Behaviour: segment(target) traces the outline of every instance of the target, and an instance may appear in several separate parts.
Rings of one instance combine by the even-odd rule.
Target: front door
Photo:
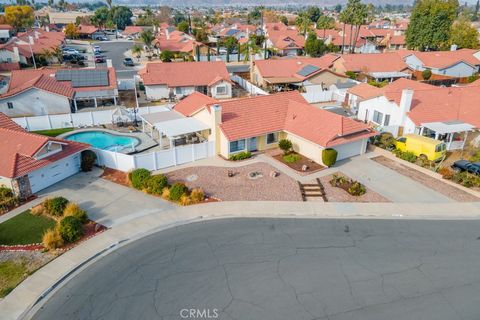
[[[257,151],[257,138],[255,137],[248,139],[248,143],[247,150],[252,152],[253,151]]]

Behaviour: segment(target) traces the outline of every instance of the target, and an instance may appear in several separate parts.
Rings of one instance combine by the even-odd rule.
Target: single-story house
[[[279,139],[288,139],[292,141],[294,150],[318,163],[322,163],[321,157],[323,148],[335,148],[338,152],[338,161],[366,152],[368,138],[378,133],[365,124],[325,110],[319,109],[307,103],[298,91],[291,91],[276,94],[222,101],[213,101],[208,97],[201,97],[200,93],[187,97],[175,106],[173,110],[185,116],[196,119],[210,127],[210,133],[208,140],[215,141],[216,153],[226,158],[233,154],[244,151],[262,151],[273,148],[277,148]]]
[[[95,107],[106,104],[117,105],[118,89],[115,70],[111,68],[81,69],[36,69],[16,70],[12,71],[8,89],[4,94],[0,95],[0,111],[10,117],[33,116],[75,112],[79,109],[86,107]]]
[[[272,49],[276,51],[277,55],[282,56],[296,56],[300,54],[304,49],[305,43],[305,37],[299,34],[299,31],[295,27],[291,26],[286,26],[282,23],[267,23],[264,28],[267,39],[266,41],[267,47]]]
[[[340,73],[353,72],[360,78],[370,79],[381,82],[386,80],[391,82],[399,78],[411,78],[411,73],[407,65],[400,56],[395,52],[387,52],[385,53],[355,54],[345,54],[335,61],[333,67],[333,71]]]
[[[13,27],[7,24],[0,24],[0,43],[4,43],[6,42],[12,37],[13,33]]]
[[[166,27],[168,28],[162,29],[158,32],[154,41],[153,42],[154,46],[160,53],[164,51],[169,51],[175,53],[189,55],[195,58],[198,49],[201,55],[206,55],[208,51],[208,47],[204,44],[195,40],[195,38],[187,34],[180,31],[174,29],[174,27]]]
[[[358,119],[367,122],[374,124],[377,130],[391,132],[395,137],[411,133],[424,135],[446,142],[448,150],[462,149],[469,131],[476,128],[480,128],[480,97],[478,84],[464,87],[438,87],[406,79],[400,79],[380,89],[375,89],[363,87],[363,93],[356,92],[359,96],[364,95],[358,103]]]
[[[303,57],[282,59],[254,60],[250,69],[251,75],[250,74],[251,82],[260,87],[275,90],[282,89],[288,87],[302,87],[310,85],[320,85],[323,90],[327,90],[330,85],[340,82],[345,82],[349,79],[344,75],[335,73],[329,69],[340,56],[332,54],[327,54],[318,58],[307,58]]]
[[[105,33],[95,26],[91,25],[81,25],[77,26],[77,31],[80,38],[85,39],[98,39],[96,38],[101,37],[105,36]]]
[[[226,66],[224,62],[176,62],[174,63],[147,63],[145,67],[139,73],[145,87],[147,99],[154,100],[181,98],[197,91],[217,99],[226,99],[232,97],[232,84]]]
[[[140,34],[141,33],[143,32],[143,28],[139,26],[126,26],[124,30],[122,31],[122,35],[125,37],[129,37],[138,38]]]
[[[0,113],[0,154],[2,154],[2,160],[0,163],[0,184],[12,189],[14,194],[22,198],[28,198],[33,194],[43,189],[80,171],[81,158],[80,153],[90,147],[86,144],[35,134],[28,132],[22,128],[2,113]]]
[[[458,49],[460,50],[444,51],[434,51],[424,52],[408,51],[403,55],[405,62],[409,68],[415,72],[418,77],[421,77],[421,72],[426,69],[430,69],[433,75],[432,79],[435,79],[435,75],[444,77],[444,76],[456,78],[466,78],[479,72],[480,62],[480,51],[473,49]]]

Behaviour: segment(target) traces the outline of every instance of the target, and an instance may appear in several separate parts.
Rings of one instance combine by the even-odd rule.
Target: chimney
[[[14,46],[16,47],[13,47],[13,50],[15,62],[20,62],[20,56],[18,47]]]
[[[414,91],[410,89],[403,89],[402,91],[399,108],[400,107],[402,123],[399,125],[403,126],[405,125],[405,121],[407,116],[407,113],[411,110],[411,106],[413,98]]]
[[[50,31],[48,24],[45,28],[46,32],[50,32]]]
[[[211,136],[215,142],[215,150],[216,154],[220,154],[221,150],[220,132],[220,128],[219,127],[222,122],[222,116],[221,118],[222,110],[222,109],[220,105],[216,104],[211,107],[211,111],[213,116],[212,131]]]
[[[450,51],[456,51],[458,46],[456,44],[452,44],[450,48]]]
[[[107,59],[106,62],[106,64],[108,68],[112,68],[113,67],[112,60],[111,59]]]
[[[40,33],[36,31],[34,33],[35,40],[36,38],[38,40],[39,39],[39,35]]]
[[[325,44],[327,44],[327,45],[331,43],[332,43],[333,39],[331,33],[329,36],[328,34],[327,40],[326,38]]]
[[[166,39],[169,40],[170,40],[170,33],[168,27],[164,30],[166,30]]]
[[[32,36],[28,36],[29,42],[30,45],[34,45],[34,38]]]

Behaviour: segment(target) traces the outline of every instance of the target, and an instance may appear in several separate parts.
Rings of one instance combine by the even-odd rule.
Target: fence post
[[[95,125],[93,113],[94,112],[90,111],[90,116],[92,125]]]
[[[52,126],[50,115],[47,115],[48,122],[49,126],[49,129],[53,129]]]
[[[118,163],[117,152],[112,152],[114,153],[115,165],[116,168],[114,168],[118,170],[119,168]]]
[[[74,127],[74,125],[72,113],[68,114],[70,115],[70,122],[72,127]]]
[[[156,153],[155,151],[153,152],[152,153],[153,158],[154,170],[158,170],[157,162],[156,157]]]
[[[28,120],[28,118],[26,117],[24,117],[26,123],[27,131],[30,131],[30,126]]]
[[[194,144],[191,144],[192,148],[192,161],[193,163],[196,159],[195,158],[195,151]]]
[[[173,165],[176,166],[177,164],[177,160],[176,147],[174,147],[172,148],[173,152],[173,163],[174,161]]]

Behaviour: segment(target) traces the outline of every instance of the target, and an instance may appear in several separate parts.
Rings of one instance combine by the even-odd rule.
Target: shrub
[[[161,174],[159,175],[150,176],[144,183],[144,188],[146,192],[151,194],[158,195],[162,194],[164,188],[168,186],[168,180],[166,176]]]
[[[353,80],[356,80],[357,78],[357,74],[355,72],[351,71],[347,71],[346,70],[345,75],[348,77]]]
[[[395,147],[395,139],[391,133],[385,132],[377,136],[375,140],[375,145],[388,150],[393,150]]]
[[[360,196],[366,193],[366,189],[364,185],[363,185],[357,181],[356,181],[351,184],[352,185],[348,188],[347,192],[352,195],[355,196]]]
[[[0,186],[0,213],[3,213],[8,211],[19,204],[19,198],[15,196],[12,190],[11,189],[4,186]]]
[[[179,205],[185,206],[190,205],[192,202],[191,198],[186,194],[183,194],[180,198],[179,203],[181,204]]]
[[[452,179],[454,175],[454,171],[451,169],[447,167],[443,167],[438,170],[439,175],[440,174],[441,174],[443,179],[448,179],[448,180]]]
[[[164,187],[166,188],[163,188],[161,196],[162,198],[167,200],[170,199],[170,191],[168,187]]]
[[[396,149],[392,151],[395,155],[397,157],[406,161],[413,163],[417,160],[417,158],[413,152],[407,151],[403,151]]]
[[[235,154],[230,156],[229,159],[230,160],[236,161],[251,158],[252,155],[251,152],[247,151],[246,152],[242,152],[238,153]]]
[[[9,188],[4,186],[0,186],[0,199],[9,198],[14,196],[13,191]]]
[[[79,239],[83,234],[83,230],[81,221],[77,218],[73,216],[69,216],[64,218],[60,221],[60,222],[58,230],[63,240],[70,243],[75,241]]]
[[[336,162],[337,157],[338,153],[335,149],[329,148],[327,148],[322,151],[322,160],[323,164],[329,167],[333,166]]]
[[[85,210],[81,209],[76,203],[71,202],[69,203],[68,203],[64,211],[63,216],[65,217],[69,216],[73,216],[79,219],[81,223],[86,223],[88,220],[88,216]]]
[[[87,172],[91,171],[94,165],[97,158],[96,154],[92,151],[90,150],[86,150],[81,153],[81,169],[83,172]]]
[[[142,168],[138,169],[134,169],[129,175],[129,178],[131,183],[134,188],[140,190],[144,188],[144,183],[150,178],[151,174],[149,170]]]
[[[33,215],[38,216],[42,215],[45,211],[43,204],[40,204],[30,209],[30,213]]]
[[[205,196],[205,195],[202,189],[198,188],[196,188],[191,191],[190,197],[193,203],[198,203],[204,200]]]
[[[477,151],[476,151],[474,155],[473,154],[469,160],[472,162],[480,162],[480,150],[479,150]]]
[[[465,187],[469,188],[474,187],[480,187],[480,177],[465,171],[463,172],[458,172],[453,175],[452,180],[460,184]]]
[[[291,154],[284,155],[283,158],[284,162],[289,163],[293,163],[301,159],[301,156],[295,153],[291,153]]]
[[[57,197],[53,198],[50,198],[45,200],[43,204],[46,213],[50,215],[60,217],[62,216],[67,205],[69,201],[66,198],[62,197]]]
[[[188,192],[188,189],[185,184],[181,183],[176,183],[170,188],[169,193],[169,199],[173,201],[179,201],[182,196]]]
[[[422,77],[424,80],[428,80],[430,79],[432,75],[432,71],[430,69],[426,69],[422,71]]]
[[[288,154],[292,149],[293,145],[291,141],[287,139],[281,139],[278,144],[280,149],[285,153],[283,154]]]
[[[62,237],[58,229],[49,229],[43,234],[42,241],[43,246],[48,250],[51,250],[56,249],[62,246],[64,242],[63,241]]]

